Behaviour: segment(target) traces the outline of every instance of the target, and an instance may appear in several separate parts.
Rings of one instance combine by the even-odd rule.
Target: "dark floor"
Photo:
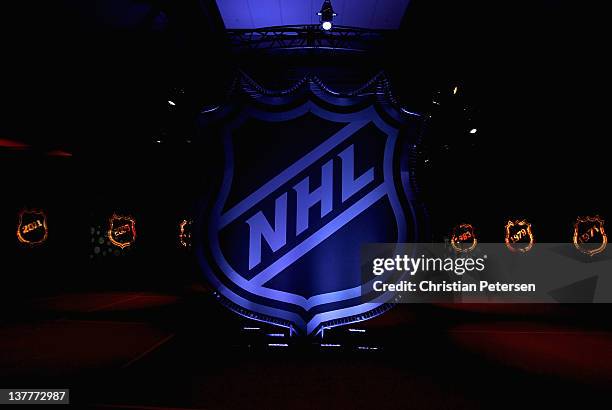
[[[304,340],[277,335],[285,332],[254,322],[246,322],[217,304],[203,289],[191,288],[174,295],[147,292],[76,293],[36,299],[8,307],[0,332],[0,385],[4,388],[71,388],[71,402],[98,408],[201,408],[206,409],[285,408],[302,409],[321,408],[399,408],[422,409],[545,407],[578,406],[583,409],[606,398],[612,383],[612,333],[603,306],[502,305],[402,305],[373,320],[326,333],[323,347],[320,340]]]

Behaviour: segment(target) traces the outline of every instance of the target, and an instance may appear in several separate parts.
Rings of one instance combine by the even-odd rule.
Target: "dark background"
[[[430,116],[416,169],[422,197],[431,216],[432,240],[440,241],[460,222],[473,223],[482,241],[501,242],[506,219],[527,218],[533,224],[537,242],[565,242],[571,239],[573,221],[578,215],[611,214],[606,193],[608,173],[606,120],[609,82],[605,80],[603,30],[596,7],[572,2],[536,1],[501,4],[497,2],[452,2],[415,0],[409,6],[400,30],[389,34],[380,46],[366,53],[302,52],[241,53],[230,48],[211,2],[66,1],[49,2],[9,2],[3,6],[0,118],[0,137],[29,144],[29,150],[0,148],[2,268],[15,265],[22,274],[5,279],[16,282],[8,293],[36,292],[46,288],[31,285],[30,277],[64,286],[98,286],[98,280],[121,287],[133,283],[166,286],[193,279],[193,265],[176,243],[177,221],[192,214],[194,201],[207,189],[206,169],[211,153],[207,140],[195,134],[195,117],[203,107],[220,103],[239,68],[268,88],[288,87],[307,73],[315,73],[334,89],[347,90],[359,86],[383,69],[390,78],[395,93],[404,106]],[[137,221],[140,240],[128,256],[90,259],[90,226],[103,224],[113,211],[133,214]],[[17,211],[25,206],[48,209],[51,233],[46,246],[25,250],[17,244],[14,233]],[[47,152],[59,149],[73,154],[69,157],[48,156]]]
[[[353,90],[384,69],[402,105],[429,117],[416,167],[422,198],[430,214],[433,241],[441,241],[459,222],[472,222],[481,241],[501,243],[507,218],[528,218],[539,242],[569,242],[577,215],[612,215],[608,192],[609,43],[604,35],[607,14],[600,2],[537,0],[516,2],[412,0],[398,32],[386,33],[384,41],[365,53],[267,51],[260,54],[231,49],[212,0],[42,0],[4,1],[0,9],[0,237],[0,386],[71,388],[72,402],[107,407],[184,408],[316,408],[514,408],[525,406],[589,408],[609,401],[612,336],[607,305],[400,305],[373,319],[355,325],[368,332],[355,334],[340,326],[319,339],[267,337],[283,329],[262,326],[258,333],[243,330],[254,325],[224,308],[200,282],[202,275],[189,254],[177,244],[177,223],[193,213],[194,203],[210,186],[209,172],[216,167],[215,147],[205,136],[196,134],[195,119],[202,108],[222,102],[239,68],[268,88],[285,88],[312,72],[336,90]],[[91,228],[104,227],[113,211],[136,217],[137,244],[118,255],[93,255]],[[15,236],[18,211],[25,207],[46,209],[50,231],[47,243],[33,248],[21,246]],[[280,340],[292,345],[285,350],[265,347]],[[320,347],[319,342],[343,343],[340,349]],[[376,351],[354,351],[360,345],[381,348]],[[18,150],[10,141],[29,146]]]

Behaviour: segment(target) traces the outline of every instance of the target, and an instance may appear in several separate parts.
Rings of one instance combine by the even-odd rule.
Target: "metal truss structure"
[[[390,32],[386,30],[373,30],[342,26],[334,26],[332,30],[324,31],[318,23],[313,25],[287,26],[280,26],[255,29],[232,29],[227,31],[232,46],[238,49],[246,49],[250,50],[259,49],[325,49],[355,51],[366,51],[379,44]]]

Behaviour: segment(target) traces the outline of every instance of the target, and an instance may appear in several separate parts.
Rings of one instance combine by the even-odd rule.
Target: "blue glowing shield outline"
[[[225,156],[225,170],[220,191],[208,217],[206,239],[209,249],[207,258],[202,245],[196,247],[196,255],[208,278],[220,297],[227,299],[233,310],[250,318],[287,326],[291,329],[310,334],[333,321],[344,318],[343,325],[373,316],[372,312],[383,311],[381,302],[362,303],[318,313],[306,319],[296,312],[262,304],[237,293],[221,281],[212,267],[211,262],[235,285],[248,295],[296,306],[306,312],[318,306],[360,298],[361,286],[307,297],[263,286],[271,279],[319,244],[332,236],[338,230],[382,198],[387,197],[394,213],[398,232],[397,242],[405,242],[408,237],[406,217],[397,192],[393,168],[393,160],[398,138],[398,129],[384,121],[372,105],[360,111],[352,113],[338,113],[329,111],[310,101],[288,111],[271,113],[249,106],[224,130],[223,141]],[[284,185],[290,180],[363,127],[371,122],[387,136],[384,149],[383,168],[383,181],[343,212],[252,278],[248,279],[236,272],[224,255],[219,242],[219,231]],[[252,118],[269,122],[282,122],[298,118],[309,112],[327,121],[347,124],[332,136],[228,210],[223,212],[234,179],[234,160],[232,132],[241,126],[247,119]],[[416,215],[411,203],[407,202],[413,224],[415,238],[417,233]],[[406,181],[402,181],[405,194],[407,189]]]

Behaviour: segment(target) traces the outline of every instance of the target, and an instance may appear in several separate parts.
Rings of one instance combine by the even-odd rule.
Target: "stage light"
[[[333,11],[333,7],[330,0],[324,0],[323,5],[322,3],[321,9],[317,14],[320,18],[321,26],[323,30],[328,31],[332,29],[333,25],[333,18],[338,15]]]
[[[173,106],[177,105],[171,100],[168,100],[168,104],[172,106]]]
[[[476,134],[477,130],[478,129],[474,128],[470,130],[469,133],[472,134]]]

